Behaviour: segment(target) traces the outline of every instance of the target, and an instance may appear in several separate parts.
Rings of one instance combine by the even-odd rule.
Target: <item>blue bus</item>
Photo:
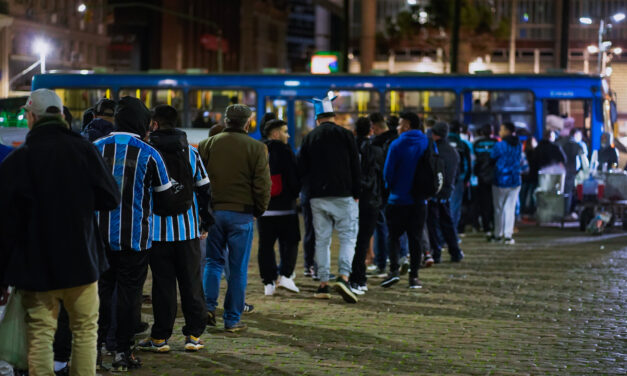
[[[210,125],[221,120],[225,108],[232,103],[242,103],[251,107],[255,113],[255,120],[250,129],[251,136],[261,138],[257,125],[265,112],[273,112],[288,122],[291,146],[298,148],[303,138],[315,125],[311,98],[338,95],[334,103],[338,124],[348,127],[359,117],[378,111],[388,117],[407,110],[417,113],[422,117],[446,120],[459,119],[473,128],[489,123],[495,126],[510,120],[519,128],[524,128],[538,139],[542,137],[548,115],[568,115],[574,119],[576,127],[583,128],[594,150],[599,148],[600,136],[605,124],[604,108],[607,86],[601,77],[581,74],[528,75],[524,74],[447,75],[425,74],[363,75],[312,75],[298,74],[276,75],[246,74],[195,75],[187,74],[59,74],[35,75],[32,85],[32,89],[47,88],[56,90],[79,123],[83,111],[92,106],[99,98],[106,97],[116,100],[127,95],[141,98],[149,108],[164,103],[176,107],[181,115],[181,124],[193,144],[206,137]]]

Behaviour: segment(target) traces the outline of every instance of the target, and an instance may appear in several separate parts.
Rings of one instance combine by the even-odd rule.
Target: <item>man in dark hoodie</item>
[[[447,142],[448,132],[448,124],[441,122],[437,122],[431,129],[431,138],[436,144],[439,154],[444,161],[446,167],[443,187],[436,197],[432,198],[428,204],[428,219],[429,241],[435,263],[439,263],[441,259],[441,245],[438,240],[437,229],[438,224],[441,231],[442,235],[447,245],[452,262],[460,262],[464,256],[458,244],[457,230],[453,223],[450,210],[450,199],[454,188],[458,173],[459,159],[459,153]]]
[[[185,320],[182,330],[185,342],[184,347],[186,351],[197,351],[205,347],[199,337],[207,324],[207,313],[204,301],[200,265],[200,239],[205,238],[210,222],[208,211],[210,192],[209,179],[197,150],[188,144],[186,133],[176,127],[178,116],[176,109],[167,105],[159,105],[153,109],[149,143],[161,153],[176,191],[176,199],[188,201],[188,209],[185,213],[174,216],[153,215],[153,246],[150,252],[149,261],[153,276],[152,297],[154,320],[150,337],[137,345],[140,349],[157,352],[169,352],[170,348],[167,341],[172,334],[177,308],[177,298],[176,287],[178,282],[181,301],[181,307]]]
[[[399,264],[400,240],[402,233],[407,233],[410,251],[409,288],[422,288],[421,284],[418,278],[418,270],[422,259],[421,242],[426,216],[426,203],[425,199],[415,200],[411,193],[416,166],[428,145],[428,139],[421,130],[421,122],[416,114],[409,112],[401,113],[397,129],[400,135],[396,140],[391,143],[384,167],[384,178],[390,192],[386,214],[389,231],[389,247],[390,269],[387,278],[381,283],[381,287],[390,287],[400,280]]]
[[[556,136],[554,131],[548,129],[544,132],[542,140],[539,141],[538,145],[534,151],[534,156],[539,170],[549,166],[558,164],[565,165],[566,161],[566,157],[561,147],[555,143]]]
[[[138,317],[137,313],[141,306],[141,291],[147,274],[148,258],[148,250],[152,247],[153,231],[153,212],[165,216],[176,215],[186,212],[189,208],[185,203],[174,199],[174,192],[164,161],[158,151],[142,140],[147,133],[150,121],[150,112],[139,99],[127,96],[120,99],[115,112],[115,121],[116,131],[98,140],[94,143],[104,159],[109,171],[112,171],[122,197],[121,204],[110,212],[99,212],[99,228],[108,244],[107,255],[111,268],[100,278],[99,289],[101,303],[98,344],[103,344],[111,321],[110,305],[114,288],[117,284],[117,313],[116,352],[113,367],[114,371],[124,371],[142,366],[130,351]]]
[[[300,190],[300,186],[295,155],[288,143],[289,137],[287,123],[282,120],[275,119],[266,122],[263,131],[265,138],[264,142],[268,149],[271,180],[271,197],[268,209],[258,220],[259,247],[258,258],[260,273],[264,287],[264,295],[269,296],[273,295],[276,287],[297,293],[300,291],[291,277],[295,268],[300,238],[300,231],[298,217],[296,210],[296,203]],[[274,244],[279,241],[280,266],[277,267],[274,249]]]
[[[96,349],[98,310],[98,279],[108,267],[103,241],[96,222],[96,210],[105,213],[119,205],[120,195],[110,171],[93,145],[71,131],[62,117],[62,101],[52,90],[39,89],[32,92],[24,108],[30,130],[23,145],[11,153],[0,165],[0,220],[0,304],[4,304],[3,299],[8,285],[15,286],[21,295],[26,315],[29,371],[31,375],[54,375],[52,345],[61,300],[68,313],[70,326],[74,336],[72,347],[72,375],[93,375],[96,367]]]
[[[486,124],[478,130],[479,137],[473,142],[473,151],[475,156],[474,173],[478,180],[478,204],[481,217],[483,230],[489,240],[492,236],[494,217],[492,195],[492,186],[494,175],[494,163],[490,156],[493,148],[497,141],[492,136],[492,124]]]
[[[111,133],[114,129],[114,114],[116,103],[112,100],[105,98],[101,98],[96,104],[93,109],[93,114],[94,118],[86,125],[81,133],[87,139],[92,142]]]
[[[495,229],[492,241],[498,242],[503,241],[504,244],[511,245],[515,244],[512,234],[514,229],[516,204],[521,186],[521,172],[528,169],[526,159],[522,151],[522,146],[518,138],[515,134],[516,129],[513,123],[507,122],[501,125],[499,134],[502,140],[497,143],[492,150],[491,157],[495,162],[495,178],[493,182],[493,197],[495,224]]]

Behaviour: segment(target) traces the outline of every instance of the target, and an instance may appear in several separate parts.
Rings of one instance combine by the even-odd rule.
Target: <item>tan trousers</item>
[[[72,288],[47,291],[46,292],[22,291],[24,308],[26,312],[27,333],[29,350],[28,354],[29,376],[54,376],[53,361],[53,344],[59,310],[59,301],[62,301],[68,313],[70,326],[73,335],[70,374],[79,376],[95,375],[99,301],[97,282]]]

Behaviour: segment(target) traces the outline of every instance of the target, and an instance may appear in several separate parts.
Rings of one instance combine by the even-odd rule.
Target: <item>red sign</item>
[[[214,51],[218,51],[220,44],[223,53],[228,53],[228,41],[225,39],[212,34],[203,34],[200,38],[200,42],[203,47],[207,50]],[[221,41],[221,43],[218,42]]]

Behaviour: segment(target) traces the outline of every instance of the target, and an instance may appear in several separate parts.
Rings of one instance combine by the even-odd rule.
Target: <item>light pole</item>
[[[604,66],[606,61],[606,57],[607,51],[611,46],[611,42],[603,42],[603,36],[607,30],[607,29],[611,28],[611,24],[606,22],[602,18],[599,23],[598,40],[598,56],[597,69],[599,74],[602,74],[604,71]],[[625,13],[620,12],[613,15],[609,18],[615,23],[623,21],[626,17]],[[580,17],[580,23],[586,25],[591,25],[593,22],[592,18],[588,17]],[[591,52],[590,49],[591,48],[587,49]]]
[[[44,74],[46,70],[46,55],[48,54],[50,47],[48,43],[41,39],[38,39],[34,41],[33,46],[33,52],[37,54],[39,54],[40,60],[41,75],[42,74]]]

